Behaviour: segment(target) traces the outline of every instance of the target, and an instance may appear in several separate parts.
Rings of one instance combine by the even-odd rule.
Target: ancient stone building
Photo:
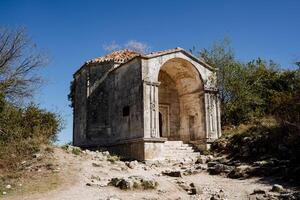
[[[215,85],[215,72],[212,67],[180,48],[152,53],[145,55],[128,50],[117,51],[105,56],[88,61],[74,74],[71,95],[73,100],[74,116],[73,144],[82,147],[99,147],[104,146],[127,157],[142,160],[163,159],[166,147],[174,144],[167,141],[180,141],[175,144],[187,143],[197,145],[205,149],[209,143],[221,135],[220,120],[220,109],[218,95]]]

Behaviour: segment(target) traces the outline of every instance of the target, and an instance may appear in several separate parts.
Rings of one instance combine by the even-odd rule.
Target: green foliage
[[[82,152],[80,148],[73,148],[72,151],[73,154],[76,155],[80,155]]]
[[[22,161],[18,159],[25,159],[33,154],[31,153],[37,152],[42,144],[48,144],[55,141],[56,137],[62,126],[61,120],[59,116],[53,113],[43,110],[39,108],[35,105],[30,105],[24,108],[14,106],[7,102],[3,101],[0,114],[0,169],[3,168],[16,167],[18,162]]]
[[[290,129],[294,129],[300,133],[300,71],[299,69],[295,71],[286,71],[280,74],[278,81],[282,81],[276,86],[281,88],[274,91],[270,94],[270,108],[269,112],[271,112],[279,121]]]
[[[74,80],[70,82],[70,93],[68,95],[68,100],[71,102],[70,107],[74,108],[74,104],[75,94],[75,81]]]
[[[278,65],[272,61],[267,62],[259,58],[247,63],[242,63],[236,60],[232,49],[230,46],[229,40],[225,39],[225,40],[215,44],[211,49],[203,49],[200,53],[201,58],[213,67],[218,68],[217,73],[217,83],[220,95],[222,114],[222,125],[229,125],[231,124],[236,125],[243,123],[250,122],[256,119],[271,115],[277,116],[278,120],[287,123],[291,124],[299,129],[299,115],[300,109],[299,105],[300,85],[300,81],[299,70],[281,70]],[[293,119],[297,121],[296,123],[292,123]]]
[[[116,161],[120,161],[120,157],[116,155],[109,155],[107,159],[107,161],[112,162],[110,163],[115,163]]]
[[[272,122],[274,120],[268,122],[267,119],[262,119],[246,126],[243,125],[226,132],[222,137],[213,143],[212,148],[215,151],[229,154],[231,158],[239,159],[244,160],[263,160],[269,158],[276,158],[280,160],[291,160],[292,162],[296,162],[299,167],[298,161],[300,158],[300,142],[299,144],[300,135],[298,131],[289,129],[288,127],[280,124]]]
[[[56,137],[62,126],[62,122],[60,118],[57,114],[41,109],[36,105],[23,106],[27,102],[28,98],[33,96],[33,91],[39,87],[43,82],[41,77],[37,73],[40,68],[44,66],[47,60],[46,57],[37,51],[36,46],[29,39],[24,29],[18,29],[0,28],[0,174],[3,168],[9,169],[13,169],[23,160],[28,158],[34,152],[38,151],[41,145],[50,143],[56,140]]]

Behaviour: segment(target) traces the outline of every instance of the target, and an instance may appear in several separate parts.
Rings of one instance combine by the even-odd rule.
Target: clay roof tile
[[[86,64],[96,64],[104,62],[108,62],[112,61],[119,64],[124,63],[131,59],[140,55],[140,54],[134,51],[128,50],[129,49],[125,49],[123,50],[115,51],[111,53],[101,57],[95,58],[86,62]]]

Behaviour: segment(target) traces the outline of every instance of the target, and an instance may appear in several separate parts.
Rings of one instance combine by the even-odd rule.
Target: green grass
[[[109,155],[107,159],[107,161],[112,162],[110,163],[115,163],[116,161],[120,161],[120,157],[116,155]]]
[[[76,155],[80,155],[82,152],[83,151],[79,148],[73,148],[72,151],[72,153]]]

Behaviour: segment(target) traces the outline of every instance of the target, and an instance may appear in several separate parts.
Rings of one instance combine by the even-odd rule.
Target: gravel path
[[[83,200],[130,199],[149,199],[164,199],[169,200],[180,199],[184,200],[195,199],[210,199],[215,195],[219,195],[221,199],[234,199],[238,200],[249,199],[250,195],[255,189],[270,190],[272,186],[262,183],[257,179],[249,179],[243,180],[231,179],[219,176],[208,175],[205,170],[199,171],[195,174],[189,175],[184,175],[181,177],[173,177],[162,175],[161,172],[165,170],[178,170],[189,169],[190,165],[161,165],[157,166],[140,163],[132,162],[132,166],[128,167],[128,164],[120,161],[112,162],[107,160],[107,155],[102,153],[89,152],[85,152],[79,155],[75,155],[62,149],[57,148],[54,153],[60,166],[60,175],[65,181],[59,189],[45,193],[26,196],[26,195],[10,198],[8,199],[39,200]],[[159,184],[157,189],[149,190],[122,190],[113,186],[107,186],[108,181],[112,178],[117,177],[127,177],[132,175],[136,175],[155,180]],[[198,189],[195,195],[189,195],[182,185],[188,186],[191,182]]]

